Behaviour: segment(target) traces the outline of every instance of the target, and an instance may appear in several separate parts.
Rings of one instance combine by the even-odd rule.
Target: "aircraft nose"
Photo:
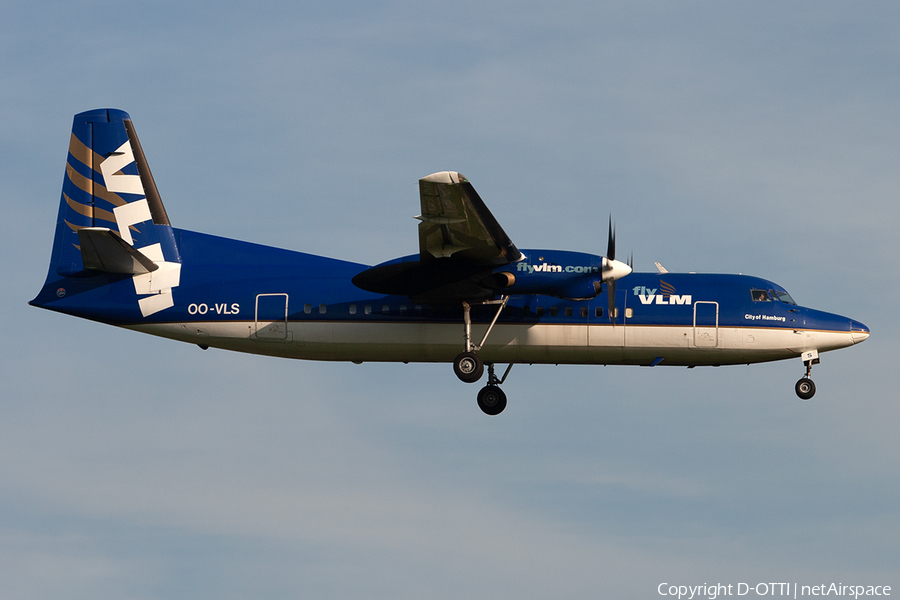
[[[851,320],[850,328],[851,338],[854,344],[860,343],[868,338],[870,334],[869,328],[857,321]]]

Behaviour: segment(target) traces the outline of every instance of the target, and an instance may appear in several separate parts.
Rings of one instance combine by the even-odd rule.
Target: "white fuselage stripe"
[[[705,333],[692,327],[632,325],[497,324],[479,354],[487,362],[500,362],[578,364],[649,364],[662,357],[664,365],[711,365],[762,362],[796,357],[806,350],[828,351],[854,344],[850,332],[800,330],[780,328],[719,328]],[[463,324],[289,321],[286,328],[270,335],[256,331],[257,324],[253,321],[148,324],[130,325],[129,329],[201,345],[251,353],[314,360],[449,362],[463,350]],[[473,325],[473,337],[480,339],[486,325]]]

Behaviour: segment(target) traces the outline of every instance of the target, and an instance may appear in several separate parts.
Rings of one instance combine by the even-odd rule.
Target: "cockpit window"
[[[766,290],[756,289],[751,289],[751,297],[754,302],[770,302],[772,301],[769,295]]]
[[[793,299],[788,292],[785,291],[771,290],[773,296],[777,298],[781,301],[788,304],[795,305],[797,304]]]

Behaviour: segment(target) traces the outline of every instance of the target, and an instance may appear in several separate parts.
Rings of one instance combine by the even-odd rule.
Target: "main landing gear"
[[[816,389],[814,382],[810,379],[811,369],[813,364],[819,364],[818,352],[814,350],[805,352],[801,356],[806,367],[806,375],[798,381],[795,386],[795,391],[798,397],[803,400],[809,400],[815,395]]]
[[[505,408],[507,404],[507,399],[505,394],[498,386],[504,382],[512,368],[513,363],[509,364],[501,379],[497,379],[494,372],[494,366],[492,363],[488,365],[488,385],[482,388],[478,393],[477,400],[479,407],[485,414],[493,416],[501,413]]]
[[[480,358],[473,352],[467,351],[458,355],[454,361],[454,372],[460,380],[466,383],[474,383],[481,379],[484,372],[484,364]]]
[[[454,360],[453,366],[455,373],[460,380],[466,383],[474,383],[480,380],[484,373],[485,364],[477,354],[482,347],[509,299],[507,294],[499,300],[486,301],[480,304],[495,304],[499,306],[493,319],[479,344],[473,344],[471,336],[471,305],[466,302],[462,302],[465,328],[465,351],[459,354]],[[502,378],[498,379],[494,372],[494,366],[491,362],[488,366],[488,385],[480,390],[477,397],[478,404],[482,411],[489,415],[496,415],[503,411],[507,403],[506,395],[498,386],[504,382],[512,367],[512,362],[508,367]]]

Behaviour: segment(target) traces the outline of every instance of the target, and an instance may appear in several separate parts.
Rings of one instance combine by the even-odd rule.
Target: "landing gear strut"
[[[806,367],[806,375],[798,381],[795,386],[795,391],[798,397],[803,400],[809,400],[815,395],[816,389],[815,385],[810,377],[812,365],[820,362],[817,351],[807,351],[802,354],[803,363]]]
[[[480,343],[475,345],[472,341],[471,330],[471,304],[462,301],[465,330],[465,351],[459,354],[454,360],[454,372],[460,380],[466,383],[473,383],[481,379],[484,372],[484,363],[477,354],[484,344],[509,299],[509,295],[503,295],[501,299],[482,302],[481,304],[492,304],[499,305],[497,310]],[[505,380],[512,367],[511,363],[501,379],[497,379],[494,372],[494,364],[487,364],[489,373],[488,378],[488,385],[481,389],[477,397],[479,407],[488,415],[496,415],[503,411],[507,403],[506,395],[499,387]]]
[[[454,361],[454,371],[460,380],[467,383],[474,383],[482,377],[484,370],[483,363],[476,353],[482,348],[492,329],[509,299],[509,295],[503,295],[500,300],[486,301],[480,304],[498,304],[499,307],[480,344],[473,344],[471,334],[471,305],[467,302],[462,302],[465,328],[464,332],[465,344],[465,351],[459,354]]]

